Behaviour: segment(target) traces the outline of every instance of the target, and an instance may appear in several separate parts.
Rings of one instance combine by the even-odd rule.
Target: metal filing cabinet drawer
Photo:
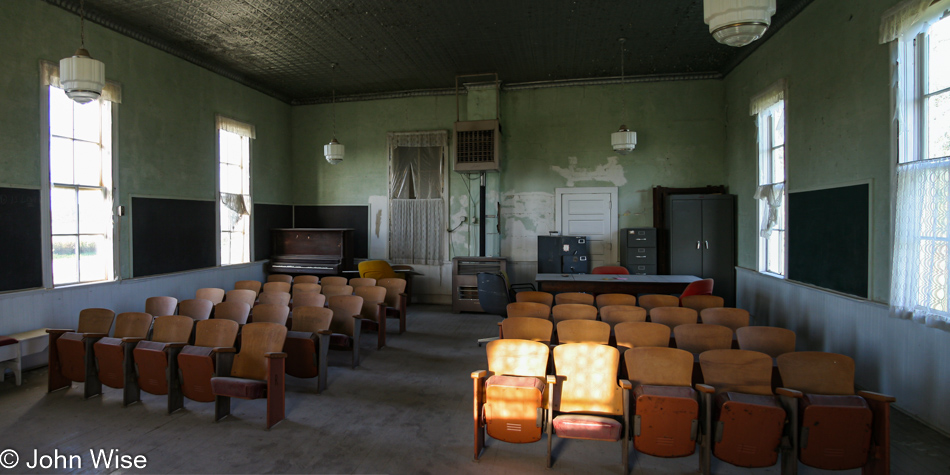
[[[634,247],[628,249],[627,256],[627,264],[632,265],[657,265],[657,249],[654,247]]]
[[[625,228],[620,231],[619,248],[620,262],[631,274],[652,275],[657,274],[657,230],[653,228]]]
[[[656,233],[656,228],[627,228],[622,231],[626,231],[627,238],[626,245],[628,248],[641,247],[651,247],[655,248],[657,244]]]
[[[635,275],[657,275],[657,265],[628,265],[627,267],[630,274]]]

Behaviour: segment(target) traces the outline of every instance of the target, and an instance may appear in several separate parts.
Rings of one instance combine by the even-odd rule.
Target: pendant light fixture
[[[105,83],[104,64],[100,61],[93,59],[85,48],[84,41],[84,1],[80,0],[81,45],[73,56],[61,59],[59,64],[60,76],[60,83],[67,96],[76,102],[82,104],[97,100],[100,96]]]
[[[637,134],[627,129],[626,125],[622,124],[617,132],[611,133],[611,141],[613,150],[620,154],[625,155],[630,153],[635,149],[637,141]],[[624,81],[624,58],[625,50],[624,45],[627,38],[619,38],[621,49],[621,88],[622,108],[623,114],[621,119],[625,122],[627,118]]]
[[[709,25],[709,31],[718,42],[735,47],[739,47],[747,45],[761,37],[770,25],[770,21],[776,10],[776,0],[704,0],[704,22]]]
[[[333,137],[329,144],[324,146],[324,154],[326,159],[331,165],[335,165],[343,160],[344,154],[345,146],[339,143],[335,137],[336,127],[335,102],[335,69],[337,65],[336,63],[332,63],[331,67],[332,71],[332,100],[331,104],[332,118],[332,127]]]

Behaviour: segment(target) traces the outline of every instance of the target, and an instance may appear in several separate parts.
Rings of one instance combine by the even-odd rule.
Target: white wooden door
[[[617,214],[613,209],[617,199],[617,188],[571,188],[557,189],[556,214],[561,235],[587,236],[590,252],[590,269],[601,265],[617,265],[616,240]]]

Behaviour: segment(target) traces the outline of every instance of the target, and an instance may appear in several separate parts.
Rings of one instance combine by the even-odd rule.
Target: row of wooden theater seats
[[[895,398],[870,392],[853,392],[854,360],[844,355],[816,352],[786,353],[776,362],[786,385],[774,392],[771,386],[772,360],[767,354],[747,350],[725,349],[702,352],[698,359],[706,378],[705,384],[692,385],[694,354],[675,348],[640,347],[621,352],[613,347],[591,343],[560,344],[551,351],[547,345],[526,340],[506,339],[487,344],[488,370],[473,372],[474,459],[478,460],[485,446],[485,433],[498,440],[515,443],[538,442],[546,433],[548,446],[547,467],[551,467],[552,436],[621,442],[623,473],[628,473],[629,440],[638,452],[661,457],[689,457],[700,447],[699,471],[710,474],[712,455],[724,462],[744,467],[770,467],[782,456],[782,474],[797,474],[799,460],[812,467],[836,470],[864,467],[864,473],[889,474],[889,405]],[[617,373],[622,360],[628,379],[621,379]],[[553,353],[553,370],[548,371],[549,351]]]
[[[599,308],[612,305],[621,305],[640,306],[648,311],[655,307],[681,307],[692,308],[698,312],[706,308],[719,307],[724,307],[724,298],[712,295],[690,295],[679,297],[673,295],[657,294],[648,294],[638,297],[630,294],[610,293],[596,295],[580,292],[564,292],[556,294],[540,291],[521,291],[514,294],[517,302],[530,302],[539,303],[549,306],[567,304],[578,304],[593,305]]]

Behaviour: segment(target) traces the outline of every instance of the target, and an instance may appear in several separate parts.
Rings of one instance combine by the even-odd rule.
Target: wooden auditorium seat
[[[361,324],[361,333],[368,330],[377,332],[377,349],[383,348],[386,344],[386,288],[379,286],[362,286],[354,289],[354,295],[362,297],[363,301],[361,306],[360,315],[362,319]]]
[[[135,378],[133,358],[132,352],[137,343],[146,339],[154,317],[148,313],[138,312],[124,312],[115,316],[115,329],[112,337],[104,337],[94,343],[93,348],[100,381],[104,385],[117,389],[123,389],[123,404],[128,405],[137,400],[126,386],[126,381]]]
[[[544,304],[549,307],[553,307],[554,295],[547,292],[526,290],[526,291],[515,292],[515,298],[516,302],[532,302]]]
[[[671,332],[670,328],[663,324],[648,322],[626,322],[617,324],[614,328],[614,334],[618,349],[626,349],[638,347],[668,347],[670,342]]]
[[[554,296],[555,305],[570,304],[575,304],[594,305],[595,300],[594,295],[580,292],[562,292],[564,293],[559,293]]]
[[[327,388],[327,367],[328,351],[331,332],[330,327],[334,312],[328,308],[312,306],[301,306],[294,309],[294,317],[291,330],[287,334],[283,352],[287,353],[286,373],[297,378],[318,378],[317,393]]]
[[[565,320],[557,323],[557,332],[559,344],[581,343],[591,343],[605,345],[609,344],[610,336],[610,325],[602,321],[590,320]]]
[[[550,344],[553,332],[553,322],[546,319],[526,317],[514,317],[510,316],[500,323],[501,329],[501,337],[505,339],[520,339],[540,342],[546,344]]]
[[[595,297],[595,304],[599,309],[606,306],[617,305],[637,306],[637,299],[635,295],[616,293],[609,293],[607,294],[600,294]]]
[[[224,289],[216,288],[201,288],[196,291],[196,299],[205,299],[211,301],[213,305],[220,303],[224,300],[226,293]]]
[[[216,363],[216,352],[232,349],[235,345],[240,325],[235,320],[217,319],[206,320],[195,322],[195,344],[185,346],[178,355],[179,379],[183,396],[191,400],[199,402],[214,402],[214,396],[211,391],[210,379],[214,376]]]
[[[398,335],[404,333],[407,325],[407,317],[408,295],[406,292],[407,280],[398,278],[384,278],[377,281],[377,285],[386,288],[386,296],[385,300],[386,306],[386,318],[393,318],[398,319],[399,323]]]
[[[98,370],[95,363],[93,345],[102,338],[108,337],[116,315],[112,310],[100,308],[90,308],[80,311],[77,329],[75,331],[60,329],[47,329],[49,335],[48,356],[49,365],[48,378],[48,392],[70,387],[72,382],[84,382],[84,399],[101,394],[101,383],[98,376]]]
[[[334,349],[346,349],[352,352],[351,367],[356,368],[359,364],[359,356],[361,321],[361,314],[363,303],[362,297],[354,295],[340,295],[327,298],[328,308],[334,311],[330,327],[331,332],[330,347]]]
[[[169,414],[183,407],[183,399],[178,372],[178,354],[187,344],[192,335],[195,320],[185,315],[158,316],[154,320],[151,339],[138,342],[132,352],[136,377],[127,379],[125,392],[131,402],[140,400],[140,390],[155,395],[167,395],[167,410]],[[208,300],[200,300],[209,304]]]
[[[204,320],[209,319],[215,305],[209,300],[201,298],[195,299],[189,299],[181,301],[178,306],[178,315],[188,316],[194,320]]]

